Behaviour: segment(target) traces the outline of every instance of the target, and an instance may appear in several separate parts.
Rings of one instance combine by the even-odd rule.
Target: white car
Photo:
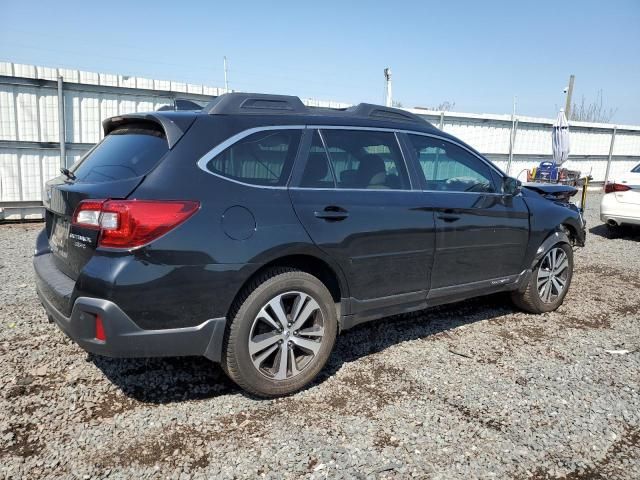
[[[600,214],[601,220],[606,223],[609,227],[614,228],[623,225],[640,225],[640,163],[629,172],[621,176],[612,182],[608,182],[605,186],[605,194],[602,199],[601,203]]]

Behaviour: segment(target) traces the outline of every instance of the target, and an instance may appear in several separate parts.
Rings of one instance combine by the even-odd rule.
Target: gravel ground
[[[364,325],[341,336],[328,366],[313,387],[288,398],[266,401],[249,397],[227,380],[218,366],[203,359],[115,360],[87,355],[48,322],[35,294],[31,262],[33,243],[41,224],[0,225],[0,476],[7,478],[408,478],[546,478],[589,479],[640,478],[640,235],[609,239],[597,216],[598,196],[590,195],[588,246],[576,253],[576,271],[570,293],[558,312],[536,316],[515,311],[504,296],[494,296]]]

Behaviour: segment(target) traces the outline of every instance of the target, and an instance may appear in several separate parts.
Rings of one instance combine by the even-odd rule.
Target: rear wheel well
[[[324,284],[331,294],[334,302],[339,303],[341,298],[342,293],[339,279],[332,267],[322,260],[309,255],[291,255],[276,259],[262,266],[247,279],[233,301],[228,313],[227,318],[231,318],[234,308],[237,308],[238,300],[245,294],[245,290],[251,285],[254,280],[268,270],[279,268],[291,268],[305,272],[316,277]]]

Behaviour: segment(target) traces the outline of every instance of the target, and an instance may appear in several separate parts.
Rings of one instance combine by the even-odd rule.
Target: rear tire
[[[291,394],[309,384],[326,364],[334,345],[337,332],[337,315],[334,301],[329,291],[319,279],[305,272],[283,267],[269,270],[260,275],[245,289],[232,310],[232,318],[225,338],[223,368],[229,377],[242,388],[251,393],[263,397],[273,397]]]
[[[570,286],[573,272],[573,249],[567,244],[563,243],[554,245],[543,257],[533,270],[526,288],[523,292],[517,291],[512,293],[512,301],[518,308],[531,313],[542,313],[556,310],[563,302]]]

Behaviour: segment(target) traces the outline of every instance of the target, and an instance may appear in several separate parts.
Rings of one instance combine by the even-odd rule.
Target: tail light
[[[136,200],[85,200],[79,204],[73,216],[73,224],[85,228],[100,230],[98,241],[98,246],[128,249],[144,245],[166,233],[185,221],[197,211],[200,204],[195,201],[158,201]]]
[[[629,186],[613,182],[609,182],[605,185],[604,192],[607,193],[618,192],[622,192],[627,191],[631,189]]]

